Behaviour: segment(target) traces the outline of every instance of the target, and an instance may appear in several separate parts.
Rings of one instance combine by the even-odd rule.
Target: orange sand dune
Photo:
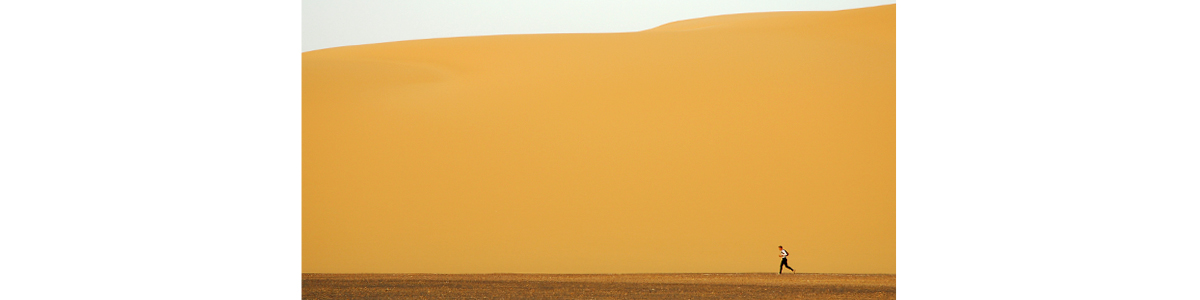
[[[789,262],[801,272],[856,273],[895,273],[895,4],[846,11],[752,13],[687,20],[633,33],[514,35],[418,40],[325,49],[303,53],[303,272],[489,273],[494,272],[595,273],[677,272],[774,272],[778,265],[776,245],[785,245],[793,255]]]

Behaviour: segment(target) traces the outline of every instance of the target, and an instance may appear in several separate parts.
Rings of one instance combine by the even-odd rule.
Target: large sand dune
[[[684,272],[775,272],[777,244],[793,252],[792,265],[802,272],[895,273],[895,4],[846,11],[753,13],[687,20],[633,33],[514,35],[418,40],[325,49],[303,53],[303,272],[543,272],[566,273]]]

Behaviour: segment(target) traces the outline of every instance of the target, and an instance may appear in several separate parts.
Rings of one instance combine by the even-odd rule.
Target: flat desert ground
[[[818,274],[732,273],[634,274],[333,274],[303,273],[303,299],[730,299],[896,299],[896,278],[894,274]]]

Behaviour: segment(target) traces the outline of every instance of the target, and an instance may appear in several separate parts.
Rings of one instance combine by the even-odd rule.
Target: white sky
[[[302,51],[307,51],[341,46],[431,38],[507,34],[611,32],[640,31],[675,21],[709,16],[749,12],[835,10],[858,8],[897,3],[893,0],[757,0],[723,1],[615,0],[544,1],[532,0],[497,1],[491,0],[423,1],[339,0],[302,0]]]

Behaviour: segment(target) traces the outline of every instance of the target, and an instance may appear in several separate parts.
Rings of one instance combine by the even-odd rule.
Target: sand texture
[[[806,273],[895,273],[895,4],[843,11],[750,13],[680,21],[644,31],[624,33],[509,35],[418,40],[322,49],[303,53],[303,218],[303,272],[314,273],[590,273],[771,272],[778,264],[777,245],[794,252],[791,265]]]
[[[303,299],[731,299],[896,299],[896,279],[894,275],[802,274],[733,273],[686,274],[625,274],[611,275],[579,274],[575,275],[553,274],[303,274]]]

